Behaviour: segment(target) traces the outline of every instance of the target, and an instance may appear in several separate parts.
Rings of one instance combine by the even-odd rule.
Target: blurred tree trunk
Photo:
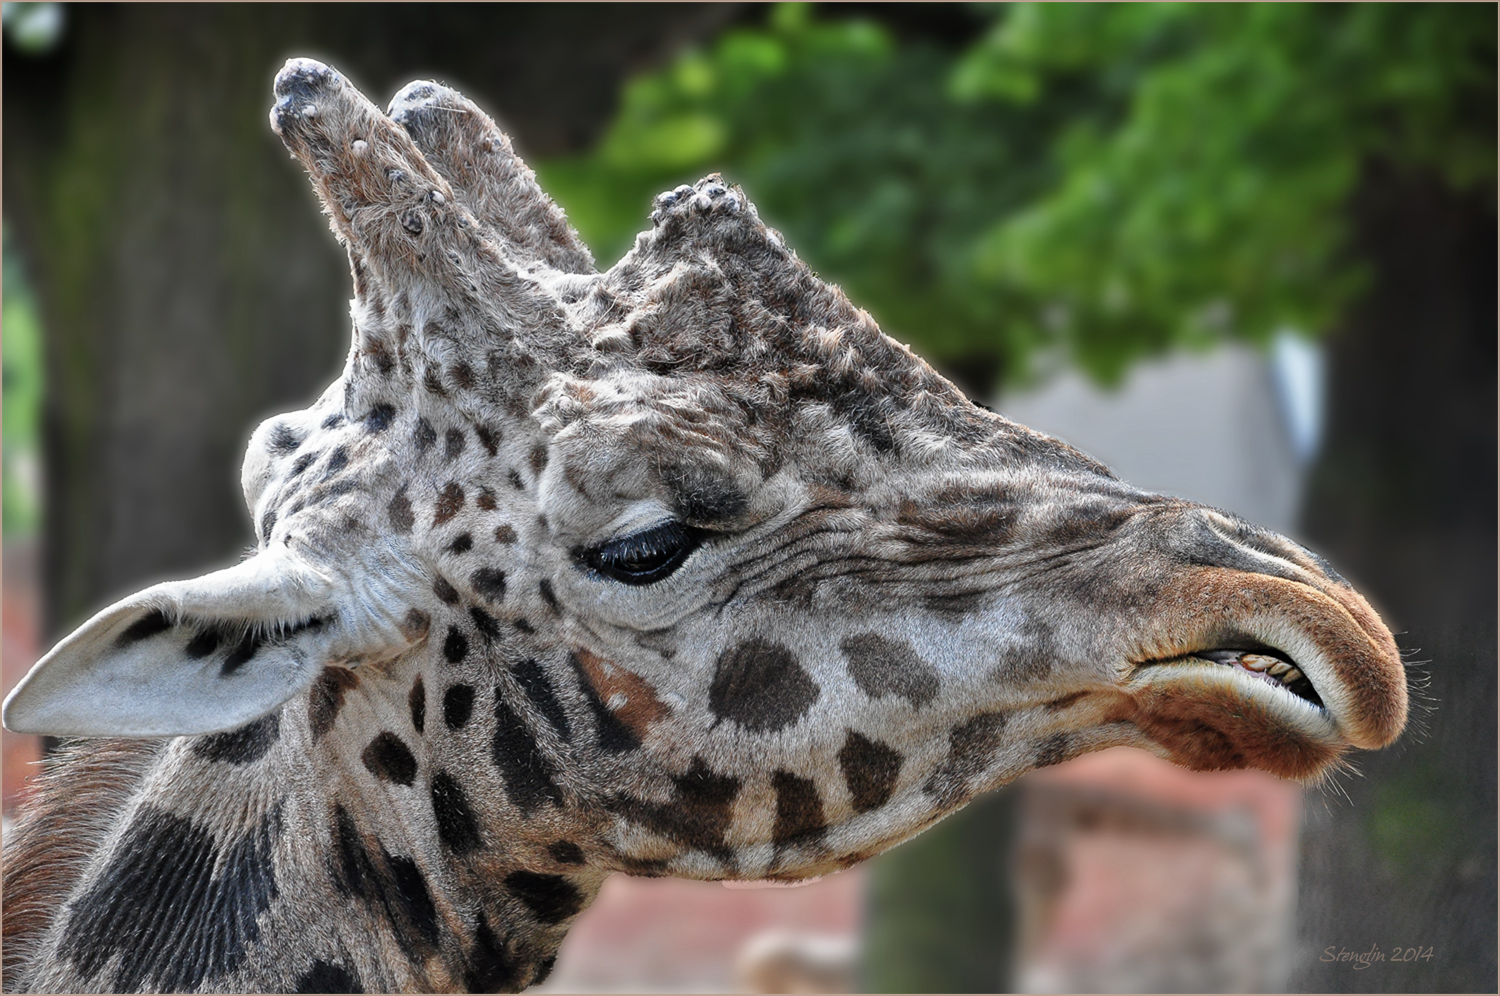
[[[989,993],[1010,991],[1019,926],[1010,860],[1019,819],[1020,786],[1012,786],[979,798],[917,838],[868,863],[862,946],[862,989],[867,992]]]
[[[1302,948],[1292,985],[1310,991],[1496,991],[1496,216],[1492,190],[1461,197],[1433,178],[1371,168],[1353,205],[1359,249],[1375,266],[1371,289],[1330,344],[1330,424],[1303,510],[1307,539],[1373,600],[1407,651],[1416,687],[1412,728],[1393,749],[1353,759],[1364,777],[1338,779],[1350,798],[1335,790],[1308,793],[1298,931]],[[1368,952],[1374,944],[1387,958],[1362,971],[1323,958],[1325,949]],[[1396,947],[1432,949],[1431,959],[1394,962]]]
[[[399,5],[70,5],[63,45],[43,58],[7,51],[4,65],[5,209],[31,272],[46,335],[44,636],[56,638],[106,601],[150,581],[193,574],[231,559],[252,537],[238,488],[238,467],[249,431],[264,416],[306,404],[337,374],[348,339],[348,265],[319,215],[310,187],[267,126],[273,75],[288,55],[313,55],[336,64],[380,103],[406,80],[439,74],[500,114],[526,152],[557,154],[592,143],[613,113],[621,78],[743,14],[742,5],[431,6]]]

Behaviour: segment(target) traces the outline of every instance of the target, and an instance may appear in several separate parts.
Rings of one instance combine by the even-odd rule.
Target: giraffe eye
[[[579,559],[592,570],[611,579],[632,585],[648,585],[664,579],[673,573],[693,550],[701,543],[702,533],[675,521],[669,521],[652,528],[613,540],[582,552]]]

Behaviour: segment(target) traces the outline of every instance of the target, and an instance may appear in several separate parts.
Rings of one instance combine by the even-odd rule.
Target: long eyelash
[[[669,555],[681,549],[689,540],[687,533],[678,523],[671,522],[644,532],[625,537],[607,544],[598,551],[600,555],[607,555],[616,560],[625,561],[654,558]]]

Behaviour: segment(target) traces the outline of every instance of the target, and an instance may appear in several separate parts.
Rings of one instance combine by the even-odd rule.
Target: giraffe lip
[[[1166,667],[1208,663],[1216,666],[1233,668],[1246,679],[1261,682],[1287,693],[1325,712],[1326,706],[1313,683],[1294,662],[1292,656],[1275,648],[1258,645],[1251,648],[1237,649],[1222,648],[1199,650],[1171,657],[1142,662],[1141,667]]]

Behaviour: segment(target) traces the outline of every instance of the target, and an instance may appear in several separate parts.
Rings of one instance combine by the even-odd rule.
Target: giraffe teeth
[[[1263,671],[1280,662],[1275,658],[1257,654],[1245,654],[1240,657],[1239,662],[1242,666],[1255,671]]]
[[[1292,665],[1283,661],[1278,661],[1272,664],[1266,669],[1272,676],[1281,677],[1292,669]]]

